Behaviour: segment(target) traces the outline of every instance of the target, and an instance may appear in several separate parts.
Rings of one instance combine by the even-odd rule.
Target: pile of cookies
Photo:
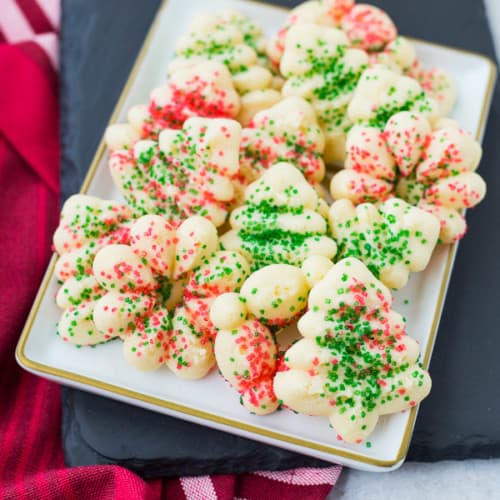
[[[425,270],[437,245],[455,242],[467,231],[462,209],[475,206],[485,195],[486,185],[476,171],[481,157],[481,146],[448,116],[456,99],[455,83],[439,68],[423,68],[410,41],[401,36],[387,14],[376,7],[347,0],[310,0],[291,11],[282,29],[267,42],[259,26],[238,12],[202,13],[179,39],[166,84],[151,91],[150,103],[131,107],[126,123],[111,124],[106,132],[111,177],[125,202],[74,194],[64,205],[53,245],[59,255],[55,273],[61,285],[55,301],[63,311],[56,330],[63,340],[83,347],[121,338],[125,360],[141,371],[155,370],[166,365],[178,378],[201,379],[217,367],[249,411],[263,416],[284,407],[310,415],[325,416],[341,438],[348,442],[362,442],[373,430],[380,416],[415,407],[430,391],[431,379],[419,363],[419,344],[406,334],[405,318],[392,309],[392,292],[405,286],[411,273]],[[282,328],[296,323],[300,337],[290,347],[279,344]],[[332,170],[329,192],[324,186],[326,170]]]

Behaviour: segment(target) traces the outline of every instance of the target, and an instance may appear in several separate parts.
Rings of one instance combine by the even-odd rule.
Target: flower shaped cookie
[[[202,378],[215,364],[212,344],[215,330],[208,316],[209,306],[216,296],[239,289],[249,272],[248,264],[243,257],[235,252],[216,252],[217,236],[215,227],[207,219],[196,216],[187,219],[177,228],[158,215],[146,215],[136,220],[130,230],[130,245],[106,245],[96,255],[93,265],[93,276],[101,288],[100,295],[65,309],[58,327],[59,334],[64,340],[81,345],[90,345],[117,337],[122,337],[124,358],[136,368],[142,370],[155,370],[165,363],[178,377],[190,379]]]
[[[431,382],[429,374],[418,365],[419,351],[418,343],[406,334],[403,318],[396,312],[391,310],[392,298],[388,289],[370,273],[366,266],[356,259],[348,258],[337,263],[311,291],[309,297],[309,311],[299,320],[298,327],[303,338],[286,351],[284,359],[284,370],[277,373],[274,382],[274,393],[285,405],[296,411],[310,415],[325,416],[343,440],[350,442],[359,442],[366,438],[374,429],[380,416],[398,412],[413,407],[426,397],[430,390]]]
[[[264,267],[250,275],[241,288],[240,293],[225,293],[214,300],[210,312],[210,317],[218,330],[215,342],[215,355],[219,369],[224,377],[242,396],[242,404],[250,411],[257,414],[265,414],[273,412],[279,405],[273,390],[273,381],[277,367],[277,347],[274,337],[269,328],[284,327],[303,313],[307,303],[307,296],[312,285],[321,278],[333,264],[326,257],[314,256],[305,261],[302,269],[286,264],[274,264]]]
[[[351,101],[350,101],[347,113],[352,123],[365,123],[383,129],[392,116],[401,111],[410,111],[422,114],[432,122],[439,116],[438,104],[433,100],[428,98],[417,81],[411,78],[399,74],[379,66],[374,68],[367,69],[360,78]]]
[[[345,169],[334,176],[331,182],[331,192],[334,199],[347,198],[356,203],[382,201],[396,194],[410,203],[434,214],[441,223],[440,241],[449,243],[461,238],[466,230],[466,222],[459,210],[475,206],[482,200],[486,192],[486,184],[476,172],[481,156],[481,147],[473,138],[450,120],[441,120],[436,123],[437,128],[433,131],[429,121],[421,113],[401,112],[392,116],[382,131],[373,126],[357,125],[350,132],[347,140]]]
[[[209,307],[212,301],[220,294],[238,290],[249,272],[249,265],[242,256],[235,252],[227,252],[215,251],[217,238],[214,226],[204,218],[192,217],[184,222],[176,232],[175,255],[171,262],[172,275],[161,265],[153,274],[161,286],[156,294],[156,303],[151,313],[135,321],[129,334],[125,337],[123,349],[126,358],[131,364],[140,369],[154,369],[165,363],[176,376],[189,379],[197,379],[205,376],[215,363],[213,344],[215,330],[208,316]],[[143,256],[145,251],[153,251],[151,259],[145,254],[146,262],[154,262],[157,255],[163,255],[161,243],[159,247],[147,243],[154,237],[148,228],[140,233],[142,244],[139,253]],[[137,240],[133,239],[132,246],[137,244]],[[168,236],[160,239],[168,242]]]
[[[172,76],[180,69],[188,68],[195,63],[206,60],[222,62],[227,66],[232,76],[234,86],[241,97],[241,107],[237,119],[245,126],[257,112],[271,106],[280,100],[280,93],[273,88],[273,75],[270,70],[259,63],[259,58],[255,49],[260,45],[259,38],[256,34],[256,26],[250,21],[243,20],[243,16],[232,13],[211,13],[207,12],[196,17],[191,24],[186,34],[179,39],[176,48],[176,57],[169,66],[169,72]]]
[[[346,34],[350,41],[352,46],[362,48],[369,52],[373,52],[380,51],[396,38],[397,34],[397,28],[387,14],[382,10],[373,5],[363,4],[359,4],[353,6],[342,19],[342,29]]]
[[[179,131],[168,129],[161,132],[158,142],[152,141],[138,141],[132,150],[118,150],[111,153],[109,165],[113,180],[128,203],[139,214],[153,213],[163,215],[169,220],[177,224],[190,215],[201,215],[210,219],[216,226],[220,226],[226,219],[228,208],[234,197],[234,188],[231,178],[239,172],[238,158],[241,132],[241,127],[237,121],[222,119],[192,118],[185,122],[183,129]]]
[[[442,78],[440,101],[444,98],[446,93],[447,105],[440,109],[442,115],[446,115],[451,110],[456,98],[455,88],[452,80],[444,71],[436,68],[425,70],[417,57],[415,48],[411,42],[398,34],[397,28],[386,12],[376,6],[365,4],[357,4],[343,17],[341,27],[349,39],[352,46],[364,49],[369,56],[370,66],[381,65],[399,74],[402,73],[415,79],[421,84],[429,80],[428,74],[438,73]],[[432,98],[436,97],[437,85],[426,85],[425,90],[428,96]]]
[[[172,321],[172,330],[169,336],[168,341],[166,364],[176,375],[182,378],[197,379],[202,377],[215,365],[214,349],[213,344],[217,333],[209,315],[210,307],[213,301],[221,294],[239,290],[250,271],[247,261],[237,252],[223,251],[217,251],[202,259],[201,264],[194,268],[182,295],[182,302],[175,310]]]
[[[290,29],[286,38],[285,49],[280,66],[282,74],[288,79],[282,89],[283,96],[298,96],[308,100],[316,111],[318,121],[324,132],[326,141],[324,157],[327,163],[343,161],[345,134],[351,125],[346,113],[349,103],[353,97],[358,81],[368,62],[367,54],[362,50],[349,48],[349,41],[342,31],[313,24],[296,24]]]
[[[190,270],[201,262],[202,257],[214,251],[217,244],[217,234],[213,224],[201,217],[193,217],[183,222],[177,230],[163,218],[155,215],[149,215],[137,219],[129,228],[126,244],[110,243],[102,246],[95,254],[89,267],[82,268],[77,280],[66,280],[57,296],[57,304],[64,310],[57,332],[65,340],[78,345],[90,345],[128,334],[132,326],[130,322],[150,312],[157,302],[163,306],[177,300],[174,296],[179,296],[173,281],[178,281]],[[99,293],[85,289],[78,296],[75,292],[87,281],[97,284]]]
[[[288,163],[278,163],[265,172],[260,179],[249,185],[245,191],[245,203],[240,207],[232,211],[230,218],[231,229],[219,239],[223,248],[241,252],[250,261],[253,271],[268,264],[283,263],[300,266],[306,258],[312,255],[320,255],[332,259],[336,252],[336,243],[327,235],[328,225],[328,210],[326,204],[318,195],[316,191],[306,180],[297,168]]]
[[[309,182],[314,185],[320,183],[324,176],[325,170],[322,155],[324,148],[324,138],[323,133],[317,122],[315,112],[309,103],[300,97],[289,97],[268,109],[261,111],[255,115],[248,127],[243,129],[240,153],[240,167],[244,184],[254,181],[266,170],[276,163],[281,162],[288,162],[299,168]]]
[[[110,125],[105,132],[105,139],[108,146],[111,150],[117,150],[125,148],[131,148],[138,140],[147,139],[157,140],[160,132],[164,129],[180,129],[186,120],[194,116],[210,118],[236,118],[240,108],[240,99],[234,88],[230,73],[223,63],[212,61],[203,61],[191,67],[180,70],[173,74],[167,83],[153,90],[151,94],[149,105],[136,105],[130,109],[127,116],[128,122]]]
[[[191,266],[190,272],[178,281],[174,281],[170,292],[171,296],[164,309],[160,306],[153,310],[153,314],[137,321],[135,329],[125,339],[123,348],[126,359],[133,365],[140,369],[155,369],[163,363],[178,377],[188,379],[198,379],[204,377],[215,364],[213,345],[215,329],[208,315],[210,304],[219,294],[239,289],[249,272],[248,264],[243,257],[236,252],[216,252],[202,254],[199,265]],[[159,330],[155,327],[163,325],[158,316],[165,318],[166,329]],[[144,356],[152,357],[144,367]],[[146,322],[149,326],[149,332],[142,327]],[[164,342],[159,343],[158,334]]]
[[[374,275],[390,288],[399,289],[407,283],[410,272],[422,271],[427,266],[439,236],[440,225],[436,217],[421,209],[412,206],[400,199],[394,198],[383,203],[378,207],[368,202],[355,207],[350,200],[344,199],[334,202],[330,209],[330,222],[333,236],[338,244],[338,258],[354,257],[363,262]]]

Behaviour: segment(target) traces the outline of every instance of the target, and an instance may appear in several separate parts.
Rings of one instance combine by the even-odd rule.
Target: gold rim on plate
[[[24,352],[34,321],[54,272],[57,255],[53,254],[20,337],[16,350],[16,359],[20,365],[30,371],[58,381],[65,380],[80,387],[85,386],[92,392],[104,391],[111,397],[129,402],[134,400],[175,412],[177,417],[182,414],[218,424],[228,430],[237,429],[271,439],[275,442],[287,443],[331,455],[333,460],[336,456],[374,466],[389,468],[403,460],[407,454],[418,408],[412,407],[404,432],[402,441],[395,458],[390,460],[380,460],[340,448],[298,438],[179,404],[166,400],[150,396],[122,387],[46,365],[29,359]],[[440,288],[426,349],[422,354],[422,366],[427,369],[429,365],[454,260],[457,252],[458,242],[449,246],[444,273]],[[121,111],[128,93],[146,53],[158,28],[160,19],[168,1],[164,0],[159,8],[112,114],[109,123],[115,123]],[[478,126],[475,135],[479,141],[483,134],[496,80],[496,66],[490,58],[481,54],[416,39],[411,40],[418,42],[423,42],[429,45],[455,51],[461,54],[472,55],[486,61],[489,67],[489,77]],[[86,193],[95,175],[99,162],[107,149],[102,138],[81,188],[80,193]],[[287,12],[286,8],[267,4],[256,0],[245,1]]]

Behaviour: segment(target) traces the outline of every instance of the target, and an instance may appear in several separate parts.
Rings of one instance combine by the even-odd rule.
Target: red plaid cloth
[[[279,472],[258,472],[239,476],[227,475],[145,481],[126,469],[116,466],[97,466],[65,468],[60,437],[60,401],[59,386],[21,370],[15,363],[14,348],[50,256],[51,236],[57,224],[59,209],[59,161],[57,75],[57,30],[59,19],[59,0],[0,0],[0,185],[2,190],[0,198],[0,228],[2,235],[0,329],[0,477],[0,499],[152,499],[156,498],[187,499],[317,499],[326,497],[340,474],[340,466],[323,469],[301,469]]]

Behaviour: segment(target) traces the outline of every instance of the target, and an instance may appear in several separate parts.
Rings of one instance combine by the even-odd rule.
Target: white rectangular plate
[[[263,417],[251,415],[240,405],[237,394],[216,372],[197,382],[184,381],[177,378],[165,367],[153,373],[140,373],[126,363],[121,353],[121,343],[117,341],[91,348],[77,348],[60,340],[55,334],[60,312],[53,301],[58,287],[53,274],[54,258],[50,265],[20,340],[16,354],[19,363],[29,371],[59,382],[146,408],[330,461],[366,470],[390,470],[399,466],[406,455],[418,409],[382,418],[367,444],[350,445],[338,440],[325,419],[300,415],[285,410]],[[274,33],[283,23],[286,13],[283,9],[253,2],[224,0],[170,0],[162,6],[115,110],[112,121],[124,121],[127,109],[134,104],[147,102],[150,91],[165,81],[167,66],[177,39],[186,29],[192,17],[205,9],[235,8],[250,16],[262,25],[267,35]],[[418,53],[426,66],[439,65],[452,74],[458,86],[459,101],[452,115],[465,128],[481,140],[490,103],[495,76],[495,68],[491,61],[482,56],[415,40]],[[428,367],[457,245],[438,247],[426,272],[412,275],[409,285],[396,294],[395,309],[407,317],[408,333],[421,342],[423,367]],[[106,148],[101,143],[81,191],[104,198],[121,198],[108,173]]]

